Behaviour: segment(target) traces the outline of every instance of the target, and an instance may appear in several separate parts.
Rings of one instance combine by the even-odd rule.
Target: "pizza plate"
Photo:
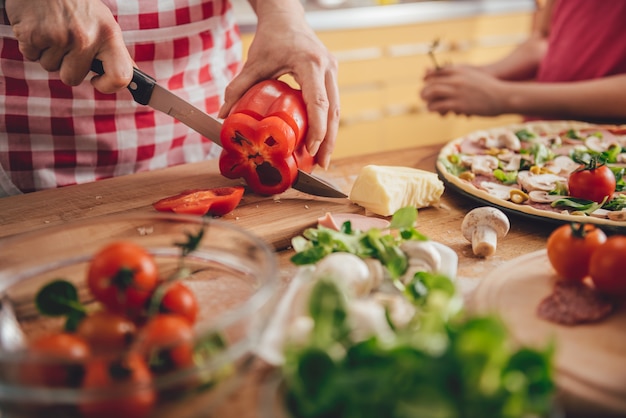
[[[582,222],[596,224],[608,232],[626,233],[626,221],[615,221],[600,217],[572,215],[567,213],[540,210],[527,204],[517,204],[507,200],[500,199],[447,171],[441,160],[457,152],[458,146],[468,135],[449,141],[441,150],[436,161],[436,171],[446,186],[482,204],[498,207],[506,212],[537,220],[558,224],[573,222]],[[602,126],[589,124],[581,122],[563,121],[556,121],[552,122],[532,122],[516,124],[494,128],[500,130],[505,129],[518,130],[531,127],[534,131],[557,132],[569,129],[577,129],[595,127],[601,128]]]
[[[469,297],[468,308],[471,313],[495,313],[502,318],[515,342],[522,345],[542,348],[553,343],[555,347],[555,378],[567,414],[589,416],[626,416],[626,352],[623,348],[626,344],[626,307],[621,306],[608,317],[597,323],[572,326],[557,325],[539,318],[535,312],[542,299],[550,294],[557,276],[551,267],[545,250],[540,250],[506,262],[487,275]]]

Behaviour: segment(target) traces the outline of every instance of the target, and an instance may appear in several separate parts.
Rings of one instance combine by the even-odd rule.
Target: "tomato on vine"
[[[194,342],[194,334],[193,329],[185,317],[174,314],[157,314],[148,320],[148,321],[140,331],[138,335],[138,349],[148,360],[149,367],[154,372],[158,374],[189,367],[193,365]]]
[[[120,314],[104,310],[94,312],[83,318],[77,326],[76,333],[88,342],[96,354],[103,354],[112,356],[120,353],[129,348],[137,331],[135,323],[129,318]]]
[[[590,261],[590,275],[595,288],[608,295],[621,297],[626,295],[626,236],[620,235],[615,235],[608,238],[605,243],[598,248],[594,253]]]
[[[153,257],[141,246],[132,242],[120,241],[108,245],[93,256],[89,267],[87,281],[89,289],[95,298],[111,311],[122,313],[134,317],[140,315],[157,284],[158,276],[157,267]]]
[[[566,280],[580,281],[588,275],[591,256],[607,239],[606,234],[599,228],[591,224],[572,223],[563,225],[554,230],[549,237],[547,243],[547,254],[549,261],[560,278]]]
[[[163,286],[167,286],[160,302],[160,307],[159,309],[161,313],[169,313],[181,315],[183,317],[192,325],[195,323],[199,309],[197,299],[192,290],[180,281],[176,281],[170,284],[163,284]]]
[[[87,342],[79,336],[65,332],[60,332],[41,335],[28,343],[28,352],[33,355],[33,361],[29,360],[22,365],[20,372],[20,376],[23,382],[35,385],[54,387],[73,387],[78,385],[82,376],[84,361],[92,354]]]
[[[568,184],[569,195],[572,197],[589,200],[597,203],[601,203],[611,199],[615,190],[616,184],[616,178],[612,171],[602,160],[597,157],[592,157],[589,162],[577,161],[582,163],[580,167],[569,175]]]
[[[151,385],[153,378],[145,361],[139,354],[131,352],[125,356],[111,361],[104,357],[96,357],[86,365],[85,375],[82,387],[86,389],[101,389],[106,392],[114,389],[119,386],[131,385],[123,391],[118,391],[114,397],[90,398],[85,399],[79,406],[82,417],[89,418],[143,418],[149,415],[156,402],[156,394],[154,389]]]

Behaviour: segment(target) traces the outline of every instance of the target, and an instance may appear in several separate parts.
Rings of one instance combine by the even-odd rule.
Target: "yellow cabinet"
[[[341,101],[341,119],[334,158],[404,148],[414,145],[440,143],[477,129],[520,121],[520,116],[512,115],[490,118],[449,115],[444,117],[428,112],[419,96],[424,73],[432,64],[428,52],[433,40],[439,39],[436,57],[440,63],[453,62],[466,62],[479,63],[494,60],[507,53],[526,37],[531,27],[532,13],[516,13],[500,15],[484,15],[459,19],[406,25],[344,30],[319,31],[318,36],[338,59],[339,65],[338,81]],[[245,51],[251,41],[252,35],[244,34],[243,38]]]

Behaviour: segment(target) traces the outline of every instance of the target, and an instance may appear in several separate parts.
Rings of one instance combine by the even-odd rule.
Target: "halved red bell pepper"
[[[306,149],[304,141],[308,127],[306,108],[300,91],[279,80],[265,80],[252,87],[234,106],[230,114],[224,121],[221,136],[223,150],[220,156],[219,165],[221,174],[228,178],[243,178],[254,193],[264,195],[271,195],[284,192],[296,181],[298,168],[309,173],[313,169],[314,159]]]
[[[244,188],[239,185],[234,187],[226,187],[207,189],[194,189],[186,190],[176,195],[164,198],[154,203],[153,206],[157,211],[174,212],[180,214],[189,214],[202,215],[209,214],[217,216],[222,216],[234,210],[240,202],[243,196]]]

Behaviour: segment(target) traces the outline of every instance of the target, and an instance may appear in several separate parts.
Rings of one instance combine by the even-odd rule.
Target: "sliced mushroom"
[[[546,191],[536,190],[528,192],[529,199],[531,202],[540,203],[551,203],[559,199],[568,196],[558,195],[553,195]]]
[[[505,185],[494,182],[484,181],[480,183],[480,188],[484,190],[489,194],[499,199],[505,200],[509,200],[511,191],[518,188],[514,186]]]
[[[415,306],[402,294],[376,293],[371,297],[387,310],[388,310],[391,323],[397,328],[402,328],[409,324],[416,312]]]
[[[568,176],[579,167],[579,164],[574,161],[568,156],[564,155],[561,155],[548,162],[543,166],[556,175],[565,177]]]
[[[499,162],[497,158],[493,156],[489,155],[482,155],[480,156],[475,156],[472,162],[471,167],[471,171],[475,174],[491,175],[496,168],[498,168]]]
[[[502,167],[502,170],[507,171],[515,171],[520,169],[521,162],[522,158],[522,155],[518,154],[512,156],[511,157],[508,161],[507,164]]]
[[[518,181],[524,190],[528,192],[536,190],[549,191],[554,190],[559,183],[567,183],[567,179],[561,176],[547,173],[541,174],[533,174],[528,171],[522,171],[518,173]]]
[[[495,253],[498,239],[505,237],[510,228],[510,223],[506,215],[499,209],[492,207],[479,207],[472,210],[464,217],[461,228],[463,234],[466,239],[471,242],[473,253],[478,256],[482,257],[486,257]]]
[[[597,218],[606,219],[611,211],[605,209],[599,208],[589,214],[589,216]]]
[[[417,272],[438,272],[441,267],[441,256],[438,250],[428,241],[405,241],[400,245],[400,249],[407,255],[409,265],[406,272],[404,274],[400,279],[401,282],[406,284],[411,281],[414,276]]]

